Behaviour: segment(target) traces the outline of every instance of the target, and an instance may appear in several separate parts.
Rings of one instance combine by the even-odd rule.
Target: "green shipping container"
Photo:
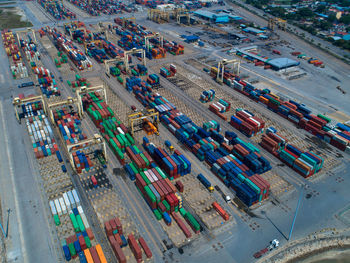
[[[186,211],[184,208],[180,208],[179,211],[182,216],[185,217],[187,212]]]
[[[165,206],[167,211],[169,211],[171,207],[170,207],[169,203],[165,200],[162,201],[162,202],[164,206]]]
[[[76,251],[74,247],[74,245],[75,244],[72,243],[68,244],[68,246],[71,256],[75,256],[76,255]]]
[[[69,215],[72,223],[73,225],[73,229],[74,227],[75,232],[79,232],[79,227],[77,222],[76,219],[75,215],[71,212]]]
[[[85,236],[84,239],[87,246],[89,249],[92,245],[91,244],[91,242],[88,236]]]
[[[196,231],[200,230],[200,226],[196,219],[193,217],[191,213],[187,212],[185,218],[189,221]]]
[[[84,232],[85,231],[85,227],[82,220],[80,215],[79,214],[76,216],[77,222],[81,232]]]
[[[54,219],[56,226],[59,226],[60,224],[60,220],[58,215],[56,215],[58,214],[54,215]]]
[[[158,221],[162,219],[162,216],[160,212],[156,209],[154,210],[153,211],[155,216]]]

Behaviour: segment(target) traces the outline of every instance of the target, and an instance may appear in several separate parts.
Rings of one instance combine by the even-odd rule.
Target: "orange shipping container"
[[[101,262],[102,263],[107,263],[107,261],[104,254],[100,244],[97,244],[96,246],[96,250],[98,255]]]

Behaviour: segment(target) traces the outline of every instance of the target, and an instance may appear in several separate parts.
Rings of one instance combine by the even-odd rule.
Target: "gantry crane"
[[[239,75],[240,69],[240,61],[239,61],[235,59],[231,60],[224,59],[221,61],[219,61],[218,66],[216,81],[220,83],[223,83],[224,72],[225,68],[226,65],[231,64],[233,65],[233,72],[235,75]]]
[[[18,97],[14,98],[12,103],[14,107],[15,111],[16,117],[19,123],[21,122],[20,119],[19,113],[18,112],[18,108],[27,103],[40,101],[42,103],[43,107],[44,113],[47,114],[47,111],[46,102],[43,96],[41,95],[37,96],[35,96],[21,99]]]
[[[128,117],[129,122],[129,126],[131,130],[131,135],[134,136],[134,133],[138,131],[143,130],[141,129],[135,130],[135,122],[139,122],[138,125],[138,126],[143,125],[144,120],[148,120],[150,118],[152,121],[152,126],[153,124],[156,130],[155,132],[158,136],[159,134],[158,128],[159,120],[159,112],[158,112],[153,109],[148,109],[143,112],[139,112],[131,114]]]
[[[286,27],[287,21],[280,18],[269,18],[268,21],[268,28],[272,31],[274,31],[275,25],[279,26],[277,27],[284,31],[286,30]]]
[[[78,109],[78,113],[80,118],[82,118],[82,116],[79,102],[77,98],[69,97],[67,97],[67,100],[60,101],[58,102],[48,103],[47,106],[48,113],[50,120],[53,125],[55,125],[55,122],[53,114],[53,108],[61,106],[72,106],[76,105]]]
[[[104,60],[104,63],[107,74],[110,74],[110,67],[109,65],[115,62],[124,62],[124,58],[118,56],[118,57],[113,58],[115,59]]]
[[[84,36],[87,36],[87,31],[85,27],[74,28],[73,30],[72,26],[69,31],[69,33],[72,40],[73,38],[73,32],[79,30],[85,31],[84,32]]]
[[[150,50],[150,44],[149,40],[152,39],[159,39],[160,44],[163,49],[164,40],[163,36],[161,36],[158,32],[156,33],[155,33],[151,35],[146,36],[144,37],[145,41],[145,47],[146,51],[150,52],[149,48]]]
[[[165,11],[157,9],[148,9],[148,19],[152,21],[161,24],[159,23],[168,22],[170,21],[170,13],[169,11]]]
[[[126,24],[129,20],[133,20],[136,21],[136,18],[134,17],[131,17],[127,18],[121,18],[123,22],[122,24],[125,29]]]
[[[17,39],[18,43],[20,43],[19,36],[20,33],[27,33],[32,32],[33,37],[34,41],[35,44],[37,42],[35,34],[35,30],[32,28],[27,28],[27,29],[16,31]]]
[[[66,145],[66,150],[68,154],[69,158],[69,160],[73,169],[76,170],[73,158],[73,153],[74,153],[79,150],[83,149],[87,149],[88,147],[92,147],[98,145],[102,146],[102,153],[106,162],[107,162],[106,146],[104,141],[101,135],[97,134],[95,134],[94,133],[93,138],[89,138],[81,141],[77,143]]]
[[[174,12],[174,17],[179,25],[181,24],[181,18],[184,17],[187,19],[187,25],[190,25],[190,14],[187,9],[179,8],[175,8],[173,12]]]
[[[104,85],[97,85],[99,86],[89,87],[84,86],[76,89],[76,93],[77,101],[79,105],[78,109],[80,110],[79,115],[81,116],[83,115],[83,111],[82,96],[91,92],[95,92],[96,91],[103,95],[104,96],[103,98],[106,103],[108,103],[107,100],[106,90]]]
[[[124,58],[125,70],[128,71],[129,69],[129,55],[141,53],[142,61],[144,66],[146,66],[145,54],[145,50],[143,49],[138,49],[134,48],[128,51],[124,51]]]

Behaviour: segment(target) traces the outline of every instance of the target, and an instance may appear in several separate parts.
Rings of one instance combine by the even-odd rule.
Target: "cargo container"
[[[140,245],[143,249],[147,258],[152,258],[152,253],[149,248],[147,244],[143,238],[144,237],[139,237],[138,241]]]

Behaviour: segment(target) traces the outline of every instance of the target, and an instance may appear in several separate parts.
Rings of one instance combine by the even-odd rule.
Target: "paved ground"
[[[280,203],[269,203],[253,211],[258,217],[247,216],[232,205],[223,205],[234,218],[237,224],[230,224],[213,231],[204,231],[199,239],[179,250],[173,248],[162,254],[162,241],[166,236],[148,208],[144,208],[144,202],[139,196],[135,196],[135,187],[129,180],[114,176],[110,169],[107,173],[114,187],[120,192],[124,204],[134,204],[127,207],[128,211],[137,225],[138,230],[145,236],[155,254],[155,262],[212,262],[219,258],[223,262],[253,262],[252,254],[267,245],[271,239],[277,238],[284,244],[289,233],[301,187],[305,183],[301,204],[292,238],[297,239],[326,227],[342,228],[348,226],[346,222],[335,219],[336,215],[348,205],[347,190],[350,185],[349,178],[344,176],[350,169],[348,156],[342,163],[347,163],[315,180],[310,181],[302,180],[293,172],[281,174],[297,188],[279,199]],[[18,93],[16,86],[20,81],[13,81],[8,72],[8,60],[2,48],[0,55],[5,62],[0,65],[1,100],[0,107],[0,129],[1,133],[0,142],[4,149],[0,154],[0,160],[4,167],[0,173],[0,187],[2,195],[2,215],[6,214],[8,208],[12,209],[9,230],[10,236],[7,242],[7,257],[9,262],[42,262],[43,257],[48,262],[56,262],[63,257],[55,254],[55,248],[58,244],[52,240],[55,236],[47,222],[47,199],[41,192],[37,179],[38,173],[26,137],[26,133],[16,122],[11,104],[11,96]],[[271,85],[295,96],[311,93],[309,101],[313,108],[332,111],[327,107],[319,108],[323,98],[314,98],[317,90],[308,91],[296,89],[301,85],[278,80],[285,88],[272,85],[276,78],[272,72],[261,71],[248,65],[244,65],[245,70],[253,70],[271,80]],[[129,106],[135,104],[135,98],[113,79],[109,79],[104,76],[99,65],[94,62],[95,72],[85,73],[90,76],[101,76]],[[186,105],[198,114],[202,114],[204,119],[215,118],[212,113],[205,112],[197,103],[191,103],[191,99],[173,85],[167,84],[166,87]],[[185,29],[168,25],[158,25],[148,21],[143,21],[146,26],[151,25],[155,31],[167,31],[167,36],[177,40],[178,31]],[[347,98],[336,97],[330,98],[333,92],[324,95],[330,103],[346,112],[348,108],[346,102]],[[46,53],[43,57],[43,63],[58,77],[62,75],[55,67]],[[209,48],[204,50],[194,49],[194,52],[221,57],[227,55],[222,51],[212,54],[213,49]],[[184,150],[199,171],[207,168],[189,152]],[[99,18],[83,18],[86,24],[96,21],[107,21],[111,19],[106,16]],[[323,79],[318,79],[319,84],[322,88],[322,93],[328,91]],[[33,16],[33,8],[27,10],[26,4],[20,4],[26,11],[27,16]],[[165,130],[161,135],[163,139],[175,139]],[[37,29],[43,25],[34,17],[34,25]],[[181,61],[183,57],[175,58],[169,56],[163,63],[177,59]],[[215,176],[211,175],[211,179],[224,189]],[[312,81],[318,75],[316,71],[309,80]],[[215,192],[214,198],[222,201],[220,196]],[[64,88],[64,96],[69,95],[68,89]],[[159,61],[153,61],[149,66],[156,65]],[[112,167],[118,167],[114,159]],[[340,77],[344,77],[344,72],[339,72]],[[45,24],[52,26],[52,21]],[[333,64],[329,67],[334,71]],[[32,91],[24,90],[27,94]]]

